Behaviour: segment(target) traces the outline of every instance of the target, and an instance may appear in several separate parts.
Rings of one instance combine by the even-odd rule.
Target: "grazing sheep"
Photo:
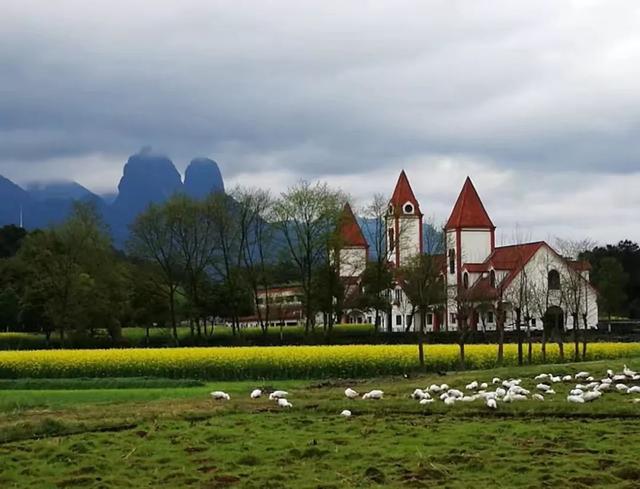
[[[378,400],[383,399],[384,394],[382,390],[372,390],[372,391],[365,393],[362,397],[364,400],[369,399]]]
[[[289,394],[288,393],[287,391],[280,390],[276,390],[269,395],[269,399],[271,400],[282,399],[287,398]]]
[[[354,399],[358,397],[359,397],[359,393],[356,391],[350,388],[346,388],[344,392],[345,396],[350,399]]]
[[[215,400],[230,400],[230,395],[222,391],[215,391],[210,393],[211,397]]]

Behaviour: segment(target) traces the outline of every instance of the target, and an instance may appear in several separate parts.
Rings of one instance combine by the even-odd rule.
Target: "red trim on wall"
[[[462,265],[461,256],[461,229],[457,227],[456,232],[456,278],[457,278],[456,282],[456,286],[459,286],[461,283],[461,263]]]
[[[396,268],[400,268],[400,240],[399,219],[396,215],[394,218],[395,236],[394,242],[395,246],[396,260]]]

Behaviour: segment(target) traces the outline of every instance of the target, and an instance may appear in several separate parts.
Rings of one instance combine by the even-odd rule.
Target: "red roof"
[[[504,291],[526,265],[542,247],[547,247],[560,258],[564,260],[553,248],[543,241],[536,242],[497,247],[487,259],[484,264],[464,264],[463,267],[471,272],[476,271],[480,271],[482,265],[486,266],[486,272],[491,268],[508,272],[505,277],[498,286]],[[469,290],[469,298],[476,300],[497,298],[497,289],[490,286],[490,277],[481,277]],[[571,261],[565,260],[568,265],[575,270],[578,271],[587,269],[588,263]]]
[[[488,271],[489,264],[487,263],[464,263],[462,266],[464,270],[465,270],[471,273],[480,273]]]
[[[544,242],[534,242],[525,244],[505,246],[496,248],[483,264],[473,263],[464,264],[463,269],[473,273],[486,272],[493,268],[497,270],[509,271],[500,285],[504,290],[525,265],[544,244]],[[476,281],[467,293],[468,298],[474,300],[489,300],[498,298],[498,291],[496,287],[491,287],[490,276],[485,276]]]
[[[414,194],[408,179],[404,170],[402,170],[391,198],[390,203],[393,207],[393,213],[399,214],[406,203],[411,203],[413,206],[413,212],[408,214],[421,215],[419,204]]]
[[[445,229],[472,228],[481,228],[496,229],[486,211],[470,178],[468,176],[460,193],[445,227]]]
[[[341,240],[341,245],[347,247],[361,247],[368,248],[369,246],[365,238],[349,203],[345,203],[340,219],[339,228],[339,233]]]
[[[530,260],[540,247],[544,245],[543,241],[498,247],[497,246],[487,260],[495,269],[502,270],[512,270],[520,268]]]
[[[498,292],[496,288],[491,286],[490,277],[482,277],[474,283],[472,287],[466,292],[466,298],[470,300],[482,301],[483,300],[494,300],[498,298]]]

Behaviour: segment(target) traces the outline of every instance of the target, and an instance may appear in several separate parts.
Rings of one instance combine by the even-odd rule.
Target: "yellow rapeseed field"
[[[343,377],[361,377],[410,372],[417,367],[417,348],[413,345],[349,345],[341,346],[235,347],[143,349],[0,351],[0,378],[136,377],[140,376],[213,379],[217,380]],[[429,370],[454,369],[459,365],[458,345],[426,345],[426,362]],[[588,360],[608,359],[640,355],[640,343],[593,343],[588,346]],[[496,345],[466,345],[466,368],[493,368],[496,363]],[[516,345],[508,344],[505,348],[505,365],[516,365]],[[559,362],[557,345],[547,345],[547,362]],[[535,345],[534,362],[541,363],[540,345]],[[564,348],[567,359],[572,358],[573,346],[568,344]]]

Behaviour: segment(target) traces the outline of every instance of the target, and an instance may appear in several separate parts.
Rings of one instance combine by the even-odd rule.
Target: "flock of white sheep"
[[[583,403],[595,401],[608,391],[615,391],[627,394],[640,394],[640,385],[629,385],[633,382],[640,382],[640,374],[630,369],[625,365],[622,372],[616,373],[609,369],[604,377],[598,380],[588,372],[582,371],[575,374],[557,375],[542,373],[532,379],[537,383],[534,393],[522,387],[522,379],[511,379],[503,380],[495,376],[490,383],[474,381],[465,386],[466,393],[459,389],[451,388],[446,384],[433,384],[423,389],[416,388],[410,397],[423,405],[434,403],[439,398],[447,407],[459,402],[472,402],[481,399],[489,409],[497,409],[499,402],[509,403],[527,400],[544,401],[546,396],[555,396],[554,384],[578,382],[570,391],[566,399],[569,403]],[[380,400],[384,398],[384,392],[378,389],[372,390],[360,395],[357,391],[349,387],[343,392],[346,398],[355,400],[360,397],[364,400]],[[269,399],[276,402],[279,407],[286,408],[294,407],[288,399],[289,393],[280,389],[269,393]],[[215,400],[230,400],[230,395],[222,391],[213,391],[210,396]],[[263,396],[262,390],[256,389],[250,393],[250,399],[257,399]],[[351,411],[345,409],[339,415],[347,417],[351,416]],[[640,403],[640,398],[634,398],[633,403]]]

